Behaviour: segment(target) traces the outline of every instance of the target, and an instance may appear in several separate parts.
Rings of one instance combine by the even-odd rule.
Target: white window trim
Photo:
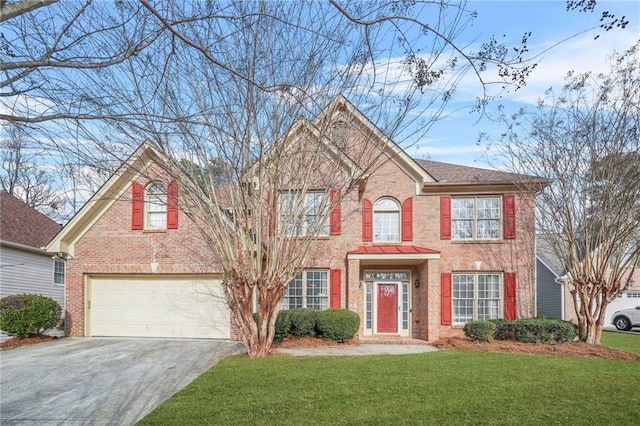
[[[66,282],[66,265],[64,260],[55,258],[53,262],[53,284],[57,286],[64,286]],[[61,263],[62,267],[62,273],[57,275],[56,270],[56,265]],[[58,275],[62,275],[62,282],[57,282],[56,277]]]
[[[483,275],[497,275],[499,278],[499,290],[498,313],[498,318],[504,318],[504,274],[501,272],[490,271],[474,272],[469,271],[465,272],[453,272],[451,283],[452,287],[451,292],[451,304],[452,324],[455,326],[461,326],[467,323],[463,322],[455,322],[454,300],[458,300],[454,296],[454,277],[457,275],[474,275],[474,287],[473,310],[473,316],[472,321],[476,321],[478,317],[478,287],[478,276]]]
[[[306,219],[307,216],[306,211],[307,205],[309,204],[310,196],[318,194],[322,194],[326,199],[324,203],[321,203],[321,207],[328,206],[328,199],[329,195],[328,192],[319,190],[315,191],[307,191],[304,193],[305,201],[304,211],[300,212],[300,227],[298,228],[298,232],[285,232],[286,236],[297,237],[304,237],[310,235]],[[324,221],[317,234],[314,234],[315,237],[328,237],[330,234],[329,227],[330,229],[330,214],[327,213]],[[280,213],[278,216],[278,226],[286,226],[286,219],[293,215],[295,220],[295,213],[289,213],[285,215],[283,209],[283,202],[280,198],[279,205]],[[296,192],[285,192],[279,195],[280,197],[288,195],[294,195]],[[322,211],[314,216],[316,218],[321,215]]]
[[[298,272],[302,274],[302,304],[301,308],[308,308],[308,304],[307,281],[308,283],[307,273],[312,272],[324,272],[326,277],[326,295],[323,297],[326,299],[326,309],[330,309],[330,288],[331,284],[330,279],[330,273],[329,269],[304,269]],[[296,278],[293,279],[285,291],[285,294],[283,300],[283,305],[282,309],[285,310],[284,306],[284,302],[288,297],[288,293],[290,286]],[[293,308],[287,307],[286,310],[295,309],[299,308]],[[322,297],[324,296],[311,296],[314,297]],[[316,308],[310,308],[313,309],[318,309]]]
[[[474,196],[452,197],[451,211],[451,239],[454,241],[497,241],[503,239],[504,216],[503,207],[503,197],[492,195],[490,196]],[[498,235],[494,238],[477,238],[477,224],[478,220],[477,215],[477,199],[498,199],[498,210],[499,214],[498,223]],[[454,228],[453,223],[456,219],[453,216],[453,200],[472,199],[474,200],[474,205],[472,223],[472,238],[462,238],[454,236]]]
[[[167,186],[159,182],[150,182],[144,189],[144,229],[153,231],[158,230],[163,230],[167,229],[167,218],[168,208],[167,201],[168,199]],[[150,218],[151,212],[149,208],[150,204],[150,194],[149,189],[154,186],[157,186],[163,189],[164,192],[157,194],[164,195],[164,211],[159,210],[152,213],[160,215],[162,212],[164,215],[164,227],[152,227],[150,223]]]
[[[380,198],[374,203],[372,208],[373,232],[373,243],[399,243],[402,238],[401,232],[402,222],[402,209],[400,204],[395,198],[386,196]],[[396,232],[397,238],[394,240],[385,240],[376,238],[376,215],[380,213],[397,213],[397,227]],[[387,200],[393,202],[397,209],[390,210],[386,209],[376,209],[376,204],[382,201],[386,201]]]

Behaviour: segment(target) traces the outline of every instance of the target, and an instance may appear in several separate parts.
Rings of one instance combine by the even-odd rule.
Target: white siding
[[[33,253],[3,246],[0,249],[0,297],[4,297],[9,295],[26,293],[31,294],[39,294],[51,297],[58,302],[64,310],[64,286],[53,284],[53,260],[50,255]]]

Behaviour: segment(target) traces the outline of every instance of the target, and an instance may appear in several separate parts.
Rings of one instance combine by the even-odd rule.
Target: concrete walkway
[[[279,348],[273,352],[279,354],[286,354],[294,356],[340,356],[391,354],[393,355],[410,354],[429,352],[438,350],[436,347],[424,344],[416,345],[375,344],[362,344],[357,346],[323,347],[297,348]]]

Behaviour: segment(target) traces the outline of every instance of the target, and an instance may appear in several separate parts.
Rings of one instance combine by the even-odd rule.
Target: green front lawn
[[[546,356],[454,351],[443,351],[430,353],[396,356],[385,355],[358,357],[299,357],[273,356],[266,359],[252,360],[242,356],[228,358],[210,370],[143,419],[142,424],[174,425],[191,424],[272,424],[276,425],[303,424],[519,424],[636,424],[640,415],[640,362],[570,358]]]
[[[601,345],[629,352],[640,354],[640,333],[636,334],[629,334],[614,332],[603,331],[601,339]]]

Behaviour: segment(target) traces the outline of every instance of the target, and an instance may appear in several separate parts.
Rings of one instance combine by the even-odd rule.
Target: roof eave
[[[511,191],[522,192],[537,192],[542,190],[550,183],[546,181],[534,181],[525,183],[519,182],[492,181],[480,182],[466,181],[468,182],[428,182],[423,185],[423,192],[428,193],[466,192],[486,192],[486,193]]]

